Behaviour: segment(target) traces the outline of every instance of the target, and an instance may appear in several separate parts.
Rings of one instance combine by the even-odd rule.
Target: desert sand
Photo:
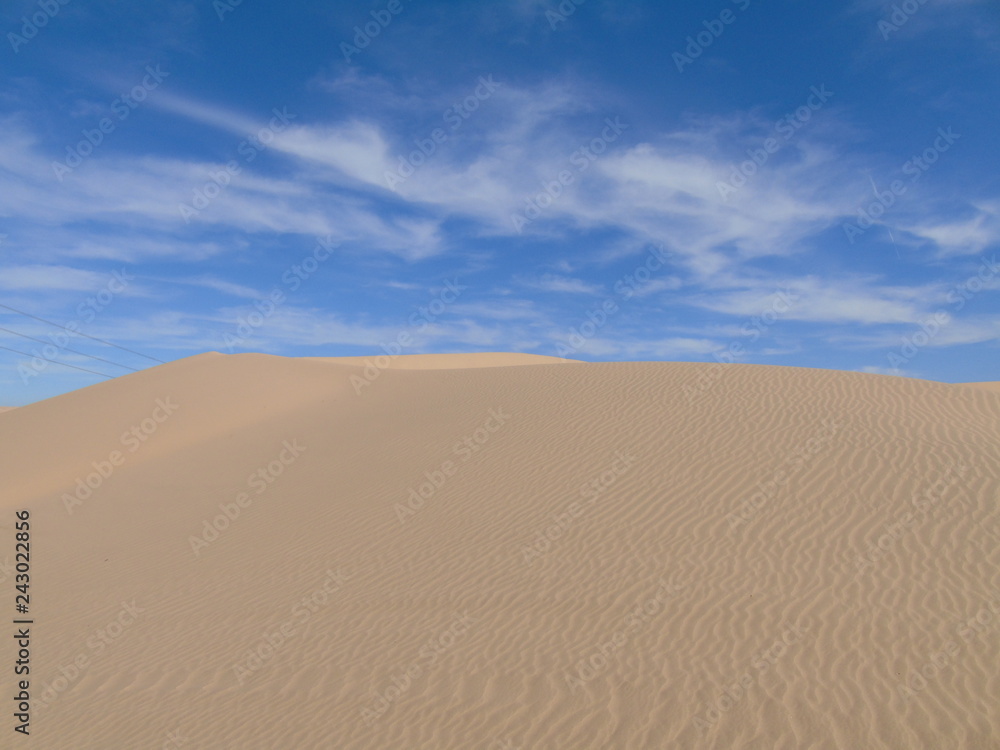
[[[985,388],[989,390],[1000,391],[1000,382],[979,382],[975,383],[968,383],[966,384],[978,387]]]
[[[31,511],[31,734],[34,748],[115,750],[141,748],[528,750],[620,748],[1000,748],[1000,391],[869,374],[761,366],[676,363],[580,363],[520,355],[466,355],[400,358],[382,369],[361,359],[299,359],[211,352],[0,414],[3,558],[13,561],[14,510]],[[0,649],[7,701],[16,650],[7,625]],[[13,600],[13,573],[5,566],[4,601]]]

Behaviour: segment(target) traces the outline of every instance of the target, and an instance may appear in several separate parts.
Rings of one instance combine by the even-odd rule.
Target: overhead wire
[[[25,316],[67,331],[71,333],[85,337],[130,353],[153,361],[162,364],[167,364],[164,361],[156,358],[99,338],[79,331],[70,329],[65,326],[25,312],[4,304],[0,304],[0,307]]]
[[[135,372],[140,371],[135,368],[117,363],[98,356],[85,353],[66,347],[60,347],[65,351],[85,357],[103,362]],[[2,331],[16,335],[32,341],[52,346],[51,342],[40,339],[2,327],[0,327],[0,331]]]
[[[114,379],[115,376],[109,375],[77,366],[44,357],[39,357],[39,358],[62,366],[71,368],[94,374],[110,379]],[[0,349],[2,349],[31,358],[35,356],[31,354],[0,345]]]

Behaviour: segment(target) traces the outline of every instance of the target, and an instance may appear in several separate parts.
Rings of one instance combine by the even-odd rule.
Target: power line
[[[38,357],[42,359],[56,364],[94,374],[110,379],[114,379],[115,376],[109,375],[73,365],[44,357]],[[30,358],[34,356],[34,355],[0,345],[0,349],[2,349],[22,355]]]
[[[82,356],[108,363],[121,368],[127,369],[133,372],[137,372],[140,370],[99,357],[74,350],[67,347],[62,347],[65,351]],[[0,326],[0,331],[4,331],[42,344],[50,345],[50,342],[32,337]]]
[[[145,358],[161,364],[166,364],[166,362],[113,343],[84,333],[79,331],[75,331],[59,324],[16,309],[4,304],[0,304],[1,307],[42,322],[99,342]]]

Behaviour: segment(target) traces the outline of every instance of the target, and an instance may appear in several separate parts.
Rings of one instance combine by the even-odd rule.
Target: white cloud
[[[36,227],[67,226],[76,221],[105,222],[119,232],[145,235],[141,243],[153,252],[150,237],[156,231],[175,234],[199,226],[240,231],[333,237],[335,242],[358,242],[370,250],[393,252],[408,258],[426,257],[441,251],[439,223],[434,217],[416,216],[395,217],[363,196],[331,193],[332,185],[308,176],[272,177],[254,171],[246,163],[205,207],[184,218],[180,205],[197,206],[194,195],[216,185],[211,176],[225,172],[224,164],[151,157],[124,158],[96,153],[60,183],[56,181],[48,158],[41,154],[36,138],[25,130],[23,122],[8,119],[7,139],[0,146],[0,191],[6,196],[0,215],[16,216],[20,222],[31,221]],[[90,243],[74,252],[116,258],[130,253]],[[344,156],[343,168],[363,170],[364,158]],[[212,243],[198,239],[196,254],[214,250]],[[295,141],[300,147],[321,148],[320,140]],[[178,257],[189,253],[193,249],[183,241],[178,242]],[[342,156],[349,153],[350,134],[340,144]],[[332,149],[324,157],[329,161],[338,158]]]
[[[158,91],[156,95],[150,99],[150,105],[155,107],[192,120],[245,136],[257,132],[266,125],[267,119],[271,117],[270,112],[260,121],[225,109],[166,91]]]
[[[76,291],[93,291],[108,282],[108,276],[99,273],[65,266],[45,265],[26,265],[24,266],[8,266],[0,267],[0,288],[16,291],[31,290]]]
[[[579,353],[591,356],[621,359],[653,358],[659,360],[705,358],[723,347],[719,342],[703,338],[670,337],[661,339],[643,340],[626,340],[604,337],[596,337],[587,341],[579,349]]]
[[[390,166],[387,158],[388,147],[377,127],[367,123],[353,121],[325,128],[311,127],[293,127],[279,134],[274,143],[275,148],[308,162],[332,168],[347,176],[368,184],[386,186],[384,175]]]
[[[943,293],[941,285],[891,286],[872,276],[800,276],[760,271],[762,259],[811,253],[816,236],[856,211],[860,159],[820,142],[822,129],[801,133],[726,200],[717,189],[746,148],[759,146],[765,127],[746,116],[693,122],[672,132],[637,140],[629,128],[582,172],[569,159],[605,128],[600,93],[588,100],[571,84],[559,81],[520,89],[506,84],[495,93],[494,112],[474,116],[394,193],[387,190],[384,174],[413,137],[393,130],[398,119],[378,114],[336,123],[289,126],[272,143],[268,165],[246,164],[212,202],[186,223],[177,209],[222,166],[209,161],[142,157],[126,159],[99,151],[60,185],[55,182],[48,158],[25,121],[14,119],[0,150],[0,188],[9,199],[2,211],[39,227],[60,227],[60,249],[47,252],[81,258],[169,258],[203,260],[228,248],[210,233],[255,234],[330,236],[359,250],[390,252],[412,261],[451,251],[467,260],[478,237],[518,236],[509,216],[565,169],[573,172],[573,181],[524,233],[563,240],[595,229],[614,238],[589,251],[593,259],[622,259],[623,249],[663,244],[673,255],[674,271],[638,287],[640,299],[671,290],[671,301],[738,318],[763,314],[777,289],[787,289],[801,298],[782,318],[813,323],[905,324],[920,320]],[[513,297],[502,303],[464,304],[463,318],[429,328],[421,345],[545,347],[557,340],[539,332],[553,329],[550,310]],[[399,332],[393,328],[289,307],[270,321],[259,345],[374,346]],[[933,241],[947,255],[979,252],[1000,237],[999,203],[977,203],[975,216],[958,221],[931,214],[907,227],[912,235]],[[639,334],[590,341],[588,354],[655,358],[703,356],[719,349],[708,326],[700,331],[642,341]],[[259,125],[246,116],[178,97],[165,97],[160,104],[175,113],[234,135],[234,145]],[[521,282],[521,287],[552,293],[599,295],[603,287],[582,275],[580,258],[548,258],[544,268],[561,272]],[[186,282],[249,300],[255,290],[216,276],[189,277]],[[982,321],[941,336],[939,342],[992,341],[996,328]],[[161,328],[191,336],[204,321],[181,315],[160,320]],[[81,220],[107,227],[81,240],[72,238],[72,224]],[[41,283],[42,272],[26,267],[6,283]],[[84,278],[62,272],[48,281],[79,290]],[[392,107],[417,106],[411,97],[399,96]],[[461,225],[461,237],[444,227]]]
[[[755,282],[743,289],[721,290],[688,298],[691,304],[717,312],[747,317],[760,316],[769,311],[779,319],[814,322],[874,324],[879,323],[908,323],[918,320],[929,308],[931,290],[912,287],[878,285],[866,278],[825,279],[813,276],[780,279],[777,286],[769,286],[773,280]],[[788,302],[783,301],[781,292],[788,293]]]
[[[912,234],[933,241],[945,255],[965,255],[978,254],[990,247],[1000,244],[1000,203],[983,202],[973,206],[977,214],[968,219],[953,221],[923,221],[904,228]]]
[[[595,295],[600,293],[600,288],[581,279],[552,275],[544,275],[538,279],[525,282],[525,286],[541,291],[548,292]]]
[[[263,296],[258,290],[247,286],[210,276],[205,276],[194,278],[179,278],[159,279],[171,283],[175,283],[201,287],[219,292],[225,295],[249,299],[257,299]]]

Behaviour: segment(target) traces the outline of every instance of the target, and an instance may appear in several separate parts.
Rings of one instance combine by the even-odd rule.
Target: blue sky
[[[390,0],[371,2],[116,2],[12,0],[0,14],[0,122],[0,346],[115,376],[207,350],[324,356],[461,351],[522,351],[588,360],[731,361],[899,374],[951,382],[1000,379],[1000,141],[997,130],[1000,71],[1000,6],[993,0],[804,3],[791,0],[719,0],[705,3],[526,0],[473,3]],[[19,406],[106,379],[0,348],[0,403]],[[22,312],[80,331],[69,340],[58,329]]]

